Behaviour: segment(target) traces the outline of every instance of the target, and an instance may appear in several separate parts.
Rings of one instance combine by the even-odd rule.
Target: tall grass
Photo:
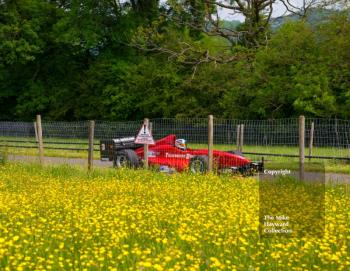
[[[262,238],[259,234],[259,183],[256,179],[210,175],[175,174],[171,175],[142,170],[122,170],[100,169],[88,172],[80,168],[66,165],[43,167],[39,165],[30,165],[10,163],[0,167],[0,270],[7,270],[349,270],[350,266],[350,197],[346,186],[326,186],[326,202],[325,233],[321,238],[312,236],[289,238]],[[300,198],[301,193],[294,193],[298,198],[293,195],[285,201],[290,202],[300,202],[298,209],[304,207]]]

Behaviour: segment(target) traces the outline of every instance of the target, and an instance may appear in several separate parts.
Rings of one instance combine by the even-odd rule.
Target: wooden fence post
[[[38,139],[37,124],[35,120],[34,125],[35,137],[36,143],[38,143]]]
[[[304,116],[300,116],[299,119],[299,174],[300,180],[303,180],[304,178],[304,171],[305,153],[305,118]]]
[[[36,118],[36,122],[37,140],[38,144],[39,158],[40,164],[43,165],[44,163],[44,152],[43,139],[42,130],[41,115],[37,115]]]
[[[244,136],[244,124],[241,124],[240,131],[240,150],[238,151],[243,152]]]
[[[238,124],[236,130],[236,139],[237,151],[241,150],[240,149],[240,126],[241,128],[240,124]]]
[[[214,130],[213,115],[209,115],[208,120],[208,160],[209,164],[208,165],[208,172],[211,172],[213,169],[213,144]]]
[[[147,169],[149,168],[148,153],[148,144],[144,144],[144,168]],[[146,118],[144,120],[144,126],[145,124],[148,129],[150,128],[149,125],[149,120],[150,119]]]
[[[314,122],[312,122],[311,125],[310,133],[309,146],[309,161],[311,161],[312,151],[313,147],[314,133]]]
[[[95,121],[90,121],[89,123],[88,146],[88,170],[91,170],[93,167],[93,162],[94,144],[94,137]]]

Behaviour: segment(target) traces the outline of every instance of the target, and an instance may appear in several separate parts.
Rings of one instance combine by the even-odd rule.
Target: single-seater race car
[[[157,141],[153,145],[149,145],[148,150],[148,161],[150,166],[157,166],[174,170],[181,172],[185,170],[189,170],[194,173],[205,173],[208,169],[208,149],[192,149],[187,147],[184,139],[176,139],[175,135],[171,134]],[[135,144],[135,137],[128,137],[116,139],[100,141],[101,160],[106,160],[113,161],[113,165],[118,168],[121,167],[128,167],[137,168],[141,166],[144,158],[144,149],[143,145]],[[232,151],[225,151],[213,150],[214,169],[219,172],[238,173],[245,175],[251,175],[257,172],[262,172],[264,167],[263,161],[259,162],[253,162],[238,152]]]

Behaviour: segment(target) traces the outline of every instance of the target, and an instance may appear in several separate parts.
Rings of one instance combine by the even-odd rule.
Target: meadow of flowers
[[[37,165],[8,164],[0,167],[0,270],[249,270],[350,270],[350,194],[347,186],[328,186],[326,190],[326,224],[324,237],[320,238],[310,236],[297,238],[259,238],[259,209],[258,182],[254,179],[208,175],[204,176],[181,174],[168,175],[149,171],[113,170],[95,171],[88,174],[81,169],[64,166],[43,168]]]

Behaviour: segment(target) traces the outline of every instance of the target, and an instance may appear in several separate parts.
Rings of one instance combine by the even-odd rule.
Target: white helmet
[[[176,147],[182,150],[186,150],[186,140],[184,139],[176,139],[175,142],[175,147]]]

